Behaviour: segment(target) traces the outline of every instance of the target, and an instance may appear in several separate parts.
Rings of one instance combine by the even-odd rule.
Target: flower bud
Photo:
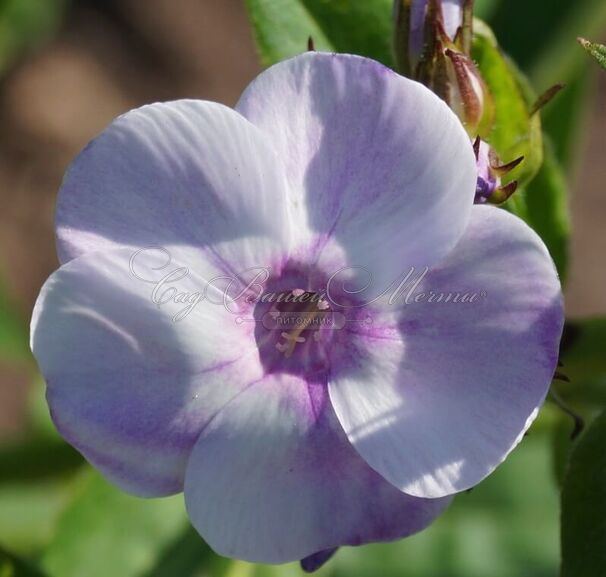
[[[494,121],[494,103],[491,95],[477,68],[469,54],[471,45],[473,0],[396,0],[395,7],[396,31],[396,54],[398,63],[403,73],[423,83],[445,101],[459,117],[471,138],[488,135]]]
[[[446,82],[440,82],[436,86],[443,86],[442,93],[436,93],[445,100],[463,123],[470,137],[474,139],[477,135],[488,136],[494,121],[494,101],[476,66],[470,57],[462,53],[449,48],[445,48],[444,55],[447,61],[445,67],[448,78]]]
[[[471,47],[473,8],[473,0],[395,0],[394,5],[395,35],[395,44],[396,60],[401,71],[406,75],[414,78],[418,78],[417,69],[422,60],[432,54],[436,37],[436,23],[440,22],[447,36],[463,53],[468,54]]]
[[[483,204],[487,203],[496,204],[500,204],[508,200],[517,189],[518,185],[517,181],[513,181],[505,185],[502,184],[501,177],[509,173],[523,161],[524,157],[520,157],[510,163],[502,165],[495,151],[485,142],[478,137],[474,143],[474,151],[476,156],[478,175],[474,204]]]

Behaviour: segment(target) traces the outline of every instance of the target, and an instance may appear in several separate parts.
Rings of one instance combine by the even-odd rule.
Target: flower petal
[[[551,258],[539,237],[517,217],[493,207],[475,206],[468,231],[449,257],[422,280],[400,312],[399,325],[394,329],[378,327],[358,336],[347,363],[334,372],[329,392],[336,412],[351,442],[368,463],[386,479],[409,494],[424,497],[438,497],[471,488],[494,470],[518,443],[536,415],[549,388],[558,359],[558,346],[563,324],[563,306],[560,284]],[[475,302],[428,301],[430,293],[478,292]]]
[[[42,289],[33,313],[31,346],[47,385],[47,397],[54,421],[61,434],[112,481],[129,492],[146,496],[163,495],[181,491],[186,461],[203,425],[248,382],[262,373],[250,327],[236,325],[235,317],[222,306],[203,300],[193,307],[189,315],[174,323],[173,317],[187,307],[182,303],[157,304],[151,301],[154,286],[131,276],[132,249],[115,249],[107,252],[90,253],[69,262],[52,275]],[[166,254],[160,251],[148,251],[137,260],[137,275],[146,271],[164,276]],[[172,285],[194,294],[205,289],[205,281],[191,274]],[[159,294],[158,302],[172,295],[167,284]],[[172,263],[171,271],[179,265]]]
[[[471,144],[459,120],[442,101],[424,86],[400,76],[376,62],[362,57],[321,53],[307,53],[272,67],[258,77],[244,93],[236,108],[267,135],[284,161],[292,195],[291,201],[300,245],[321,254],[327,236],[337,241],[344,249],[349,266],[365,267],[373,274],[374,284],[384,290],[393,281],[394,269],[404,266],[430,266],[452,249],[466,227],[474,197],[476,178],[475,160]]]
[[[324,550],[311,555],[305,558],[300,561],[300,565],[302,570],[307,573],[312,573],[318,570],[332,558],[336,552],[337,552],[338,548],[331,548],[333,549]]]
[[[56,223],[60,260],[64,262],[87,252],[119,246],[144,247],[150,245],[187,245],[206,248],[207,258],[212,258],[230,272],[233,267],[270,266],[289,243],[289,222],[284,200],[286,184],[282,166],[266,137],[239,114],[224,106],[206,101],[182,100],[174,102],[144,106],[119,117],[78,156],[67,173],[58,200]]]
[[[466,0],[442,0],[441,7],[445,32],[453,40],[455,39],[458,29],[463,25],[463,5]]]
[[[186,474],[185,496],[188,512],[193,524],[210,546],[219,554],[255,562],[279,563],[303,559],[317,552],[343,545],[356,545],[371,541],[393,540],[422,530],[448,505],[449,499],[431,500],[417,499],[401,493],[368,467],[349,444],[333,413],[324,384],[309,385],[299,378],[285,374],[276,374],[259,381],[230,402],[203,431],[193,451]]]

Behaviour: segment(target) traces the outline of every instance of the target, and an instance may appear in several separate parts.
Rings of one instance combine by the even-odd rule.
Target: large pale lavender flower
[[[518,443],[542,404],[556,366],[562,319],[561,291],[551,258],[538,236],[516,217],[494,207],[474,205],[476,169],[472,144],[454,113],[428,89],[369,60],[355,56],[309,53],[269,68],[248,87],[234,111],[215,103],[191,100],[146,106],[121,116],[80,154],[68,172],[59,196],[56,220],[60,268],[44,285],[32,316],[32,347],[48,386],[48,400],[57,429],[104,475],[126,491],[146,497],[183,491],[192,524],[219,554],[274,564],[304,558],[312,569],[339,546],[402,538],[426,527],[447,506],[451,495],[475,485],[490,473]],[[266,322],[282,312],[340,318],[334,326],[275,329]],[[231,278],[245,288],[241,298],[229,301],[225,284]],[[302,297],[279,306],[258,295]],[[266,278],[249,276],[258,266],[271,269]],[[334,280],[331,293],[314,300]]]

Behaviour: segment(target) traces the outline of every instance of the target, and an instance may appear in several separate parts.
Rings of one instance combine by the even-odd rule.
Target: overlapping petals
[[[385,315],[398,323],[381,325],[380,315],[373,330],[359,332],[352,342],[351,366],[343,366],[334,371],[329,393],[340,421],[354,446],[371,466],[407,494],[426,497],[438,497],[468,489],[492,472],[517,444],[533,420],[546,395],[557,364],[559,343],[563,322],[563,305],[559,281],[552,261],[541,239],[517,217],[495,207],[475,206],[469,227],[455,249],[442,263],[432,268],[397,314]],[[428,301],[430,294],[476,293],[475,302]]]
[[[290,375],[271,375],[246,390],[231,402],[203,431],[190,457],[185,484],[185,495],[189,515],[194,525],[216,551],[223,555],[258,562],[280,563],[305,557],[320,550],[346,545],[357,545],[371,541],[389,541],[407,536],[424,528],[445,509],[451,499],[417,499],[403,493],[387,482],[364,462],[348,442],[335,417],[329,401],[325,383],[309,383]]]
[[[276,65],[261,75],[246,89],[236,109],[267,134],[285,165],[290,188],[295,235],[306,259],[322,261],[321,252],[332,238],[344,252],[346,264],[371,272],[375,294],[387,288],[404,266],[431,266],[451,250],[467,225],[475,189],[475,159],[463,127],[447,106],[422,85],[404,78],[374,61],[354,56],[310,53]]]
[[[69,262],[51,276],[42,289],[33,314],[31,345],[47,384],[47,397],[55,424],[64,437],[111,480],[127,491],[143,496],[159,496],[181,491],[187,460],[201,429],[219,409],[248,384],[262,375],[254,341],[225,308],[205,300],[192,309],[186,320],[175,323],[172,318],[184,308],[171,301],[160,307],[150,299],[150,286],[134,277],[131,270],[133,250],[122,248],[83,255]],[[158,280],[167,258],[163,251],[147,251],[137,259],[137,268],[149,271],[156,269]],[[192,272],[180,282],[181,290],[192,293],[205,290],[207,282]]]
[[[126,490],[141,495],[163,495],[183,490],[192,523],[217,552],[242,559],[275,563],[299,559],[340,546],[401,538],[426,527],[448,504],[450,495],[473,485],[490,473],[517,443],[543,401],[555,366],[563,317],[559,281],[544,245],[520,220],[497,209],[473,206],[477,174],[472,146],[456,116],[429,90],[367,59],[353,56],[309,53],[268,69],[246,90],[235,111],[207,102],[185,101],[147,106],[120,117],[82,152],[68,172],[57,205],[57,235],[61,267],[44,285],[32,319],[32,348],[46,380],[52,415],[61,433],[110,479]],[[161,277],[169,253],[190,273],[179,280],[180,292],[204,291],[213,275],[237,275],[250,267],[305,266],[329,275],[335,262],[371,273],[374,293],[383,292],[410,267],[431,268],[419,291],[479,290],[487,295],[475,305],[422,303],[388,308],[384,300],[374,306],[374,325],[345,328],[351,338],[322,379],[269,370],[261,361],[253,324],[239,323],[217,300],[200,302],[183,321],[173,322],[182,305],[168,300],[160,306],[150,296],[154,278],[143,283],[132,271],[132,254],[153,245],[164,249],[143,251],[142,268]]]

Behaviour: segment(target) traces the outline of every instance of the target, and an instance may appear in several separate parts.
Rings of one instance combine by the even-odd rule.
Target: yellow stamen
[[[309,327],[323,310],[317,310],[318,305],[315,303],[310,303],[307,309],[300,312],[309,314],[305,316],[302,323],[290,332],[282,332],[281,337],[285,339],[285,343],[277,343],[276,348],[281,352],[283,352],[286,358],[291,357],[297,345],[297,344],[306,342],[305,337],[301,336],[302,333],[309,328]],[[316,341],[319,339],[314,335]]]

